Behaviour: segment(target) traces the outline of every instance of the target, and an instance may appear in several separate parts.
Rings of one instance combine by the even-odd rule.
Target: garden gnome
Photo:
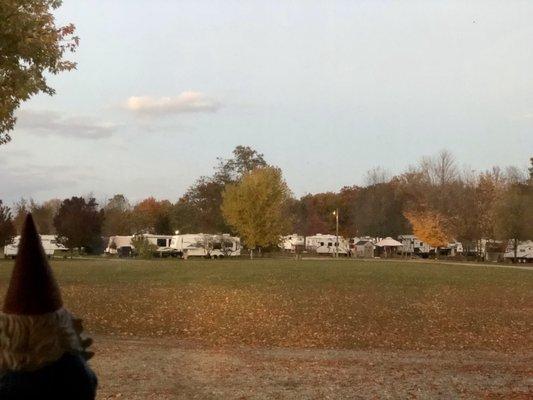
[[[82,330],[81,321],[64,308],[59,288],[48,263],[32,217],[28,214],[23,227],[18,253],[0,317],[0,400],[31,400],[35,399],[76,400],[93,400],[96,394],[97,378],[86,362],[93,354],[86,350],[92,341],[81,338]]]

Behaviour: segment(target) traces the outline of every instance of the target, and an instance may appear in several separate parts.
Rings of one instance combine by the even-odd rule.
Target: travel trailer
[[[339,255],[346,256],[350,254],[349,244],[347,240],[340,236],[338,238],[340,243],[336,243],[337,238],[336,235],[321,234],[317,234],[313,236],[309,236],[305,238],[305,249],[310,252],[313,252],[319,254],[329,254],[334,255],[337,251]],[[338,250],[335,248],[338,247]]]
[[[430,252],[433,248],[426,243],[419,240],[415,235],[409,234],[404,235],[399,235],[397,240],[403,244],[402,248],[400,249],[403,254],[414,255],[424,258],[428,257]]]
[[[142,236],[147,240],[149,244],[153,245],[157,248],[153,253],[161,257],[171,256],[175,254],[174,250],[171,246],[171,242],[173,237],[174,236],[168,235],[146,234],[136,235],[137,236]]]
[[[435,254],[436,249],[428,244],[422,241],[414,235],[410,234],[398,235],[398,241],[401,242],[403,246],[398,248],[398,252],[404,254],[418,256],[426,259],[430,254]],[[463,254],[463,247],[461,242],[454,241],[443,247],[438,247],[439,255],[455,256]]]
[[[241,253],[241,247],[240,238],[232,236],[228,234],[222,234],[218,235],[198,233],[199,234],[178,234],[171,237],[170,247],[175,255],[185,258],[192,257],[219,258],[239,256]]]
[[[132,243],[133,236],[111,236],[109,239],[108,245],[105,250],[105,253],[111,255],[116,255],[119,257],[129,257],[134,255],[134,247]]]
[[[517,262],[522,263],[533,263],[533,241],[526,241],[518,244],[517,247]],[[514,260],[515,256],[513,241],[510,241],[507,249],[504,255],[504,259],[507,261],[511,261]]]
[[[68,250],[65,246],[58,241],[56,235],[39,235],[46,255],[50,258],[53,257],[56,252],[63,253],[67,252]],[[20,240],[20,236],[16,236],[13,240],[11,244],[4,246],[4,257],[14,259],[18,253],[18,248]]]
[[[126,236],[110,236],[107,248],[105,249],[105,253],[111,255],[116,255],[119,257],[129,257],[135,255],[135,247],[133,244],[134,237],[142,237],[146,239],[148,243],[155,246],[154,255],[162,257],[174,255],[174,252],[170,245],[173,236],[167,235],[145,234],[138,234],[140,235]]]
[[[303,236],[296,234],[292,234],[290,235],[282,236],[278,245],[283,251],[292,253],[296,252],[297,248],[303,249],[305,245],[305,239]]]

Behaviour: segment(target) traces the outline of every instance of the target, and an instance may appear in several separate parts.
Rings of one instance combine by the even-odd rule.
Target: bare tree
[[[458,169],[456,163],[455,158],[450,152],[446,150],[442,150],[433,160],[431,167],[432,176],[434,181],[439,185],[444,185],[452,182],[458,179]]]
[[[378,166],[371,169],[367,171],[365,179],[365,186],[372,186],[378,184],[386,183],[390,181],[391,174],[387,170],[382,167]]]

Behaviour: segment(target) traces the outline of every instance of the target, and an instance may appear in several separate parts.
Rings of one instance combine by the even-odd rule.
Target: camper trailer
[[[336,253],[343,256],[347,256],[350,254],[349,245],[348,241],[344,238],[340,236],[338,237],[339,241],[337,244],[337,239],[336,235],[321,234],[317,234],[313,236],[309,236],[305,238],[305,249],[310,252],[313,252],[317,254],[330,254],[332,255]]]
[[[232,236],[228,234],[222,234],[218,235],[199,233],[197,234],[180,234],[172,236],[170,247],[175,255],[185,258],[191,257],[220,258],[238,256],[241,254],[241,247],[240,238]]]
[[[144,234],[137,234],[139,235],[127,236],[110,236],[107,248],[105,249],[105,253],[109,255],[116,255],[119,257],[127,257],[134,256],[136,252],[135,246],[132,244],[135,237],[142,237],[148,241],[148,243],[154,246],[154,255],[162,257],[170,256],[175,254],[174,250],[170,247],[172,236],[168,235]]]
[[[64,245],[59,242],[56,235],[38,235],[40,236],[43,247],[45,253],[49,258],[53,257],[56,252],[63,253],[67,252],[68,250]],[[18,248],[20,240],[20,236],[16,236],[10,244],[4,246],[4,257],[14,259],[18,253]]]
[[[517,252],[516,256],[517,258],[517,262],[522,263],[533,263],[533,241],[526,241],[518,244],[517,247]],[[515,254],[513,241],[510,241],[506,251],[503,258],[507,261],[513,261],[515,257]]]
[[[410,234],[398,235],[398,241],[402,243],[402,247],[397,248],[399,253],[426,258],[431,254],[434,254],[437,249],[422,241],[414,235]],[[446,246],[438,248],[439,255],[455,256],[463,254],[463,247],[461,242],[453,241]]]
[[[400,249],[403,254],[414,255],[424,258],[428,257],[430,252],[433,248],[426,243],[419,240],[415,235],[409,234],[408,234],[398,236],[398,241],[402,243],[402,247]]]
[[[154,245],[156,249],[153,254],[161,257],[171,256],[175,254],[175,252],[171,246],[171,243],[173,236],[169,235],[145,234],[139,235],[140,236],[147,240],[149,244]]]
[[[279,248],[286,252],[295,253],[298,248],[303,248],[305,244],[305,239],[303,236],[296,234],[289,235],[283,236],[280,238]]]
[[[109,239],[108,245],[105,250],[105,253],[109,255],[116,255],[119,257],[128,257],[133,256],[134,252],[134,247],[132,243],[133,236],[111,236]]]

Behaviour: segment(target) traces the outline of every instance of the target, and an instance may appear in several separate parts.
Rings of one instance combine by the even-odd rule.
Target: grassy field
[[[293,261],[289,260],[157,260],[149,261],[92,259],[88,260],[57,260],[52,264],[62,288],[66,306],[85,320],[86,329],[95,339],[95,357],[90,362],[99,377],[98,400],[243,399],[263,400],[288,399],[533,399],[533,270],[394,261],[318,260]],[[1,260],[0,265],[0,296],[4,294],[13,262]]]
[[[189,339],[206,346],[216,347],[234,345],[292,348],[351,349],[458,350],[489,350],[511,352],[533,348],[533,271],[511,269],[396,262],[377,262],[318,260],[191,261],[171,260],[137,261],[104,259],[100,260],[59,260],[52,264],[62,288],[66,306],[84,318],[86,327],[92,334],[131,337],[151,337]],[[3,297],[12,262],[3,260],[0,264],[0,293]]]

